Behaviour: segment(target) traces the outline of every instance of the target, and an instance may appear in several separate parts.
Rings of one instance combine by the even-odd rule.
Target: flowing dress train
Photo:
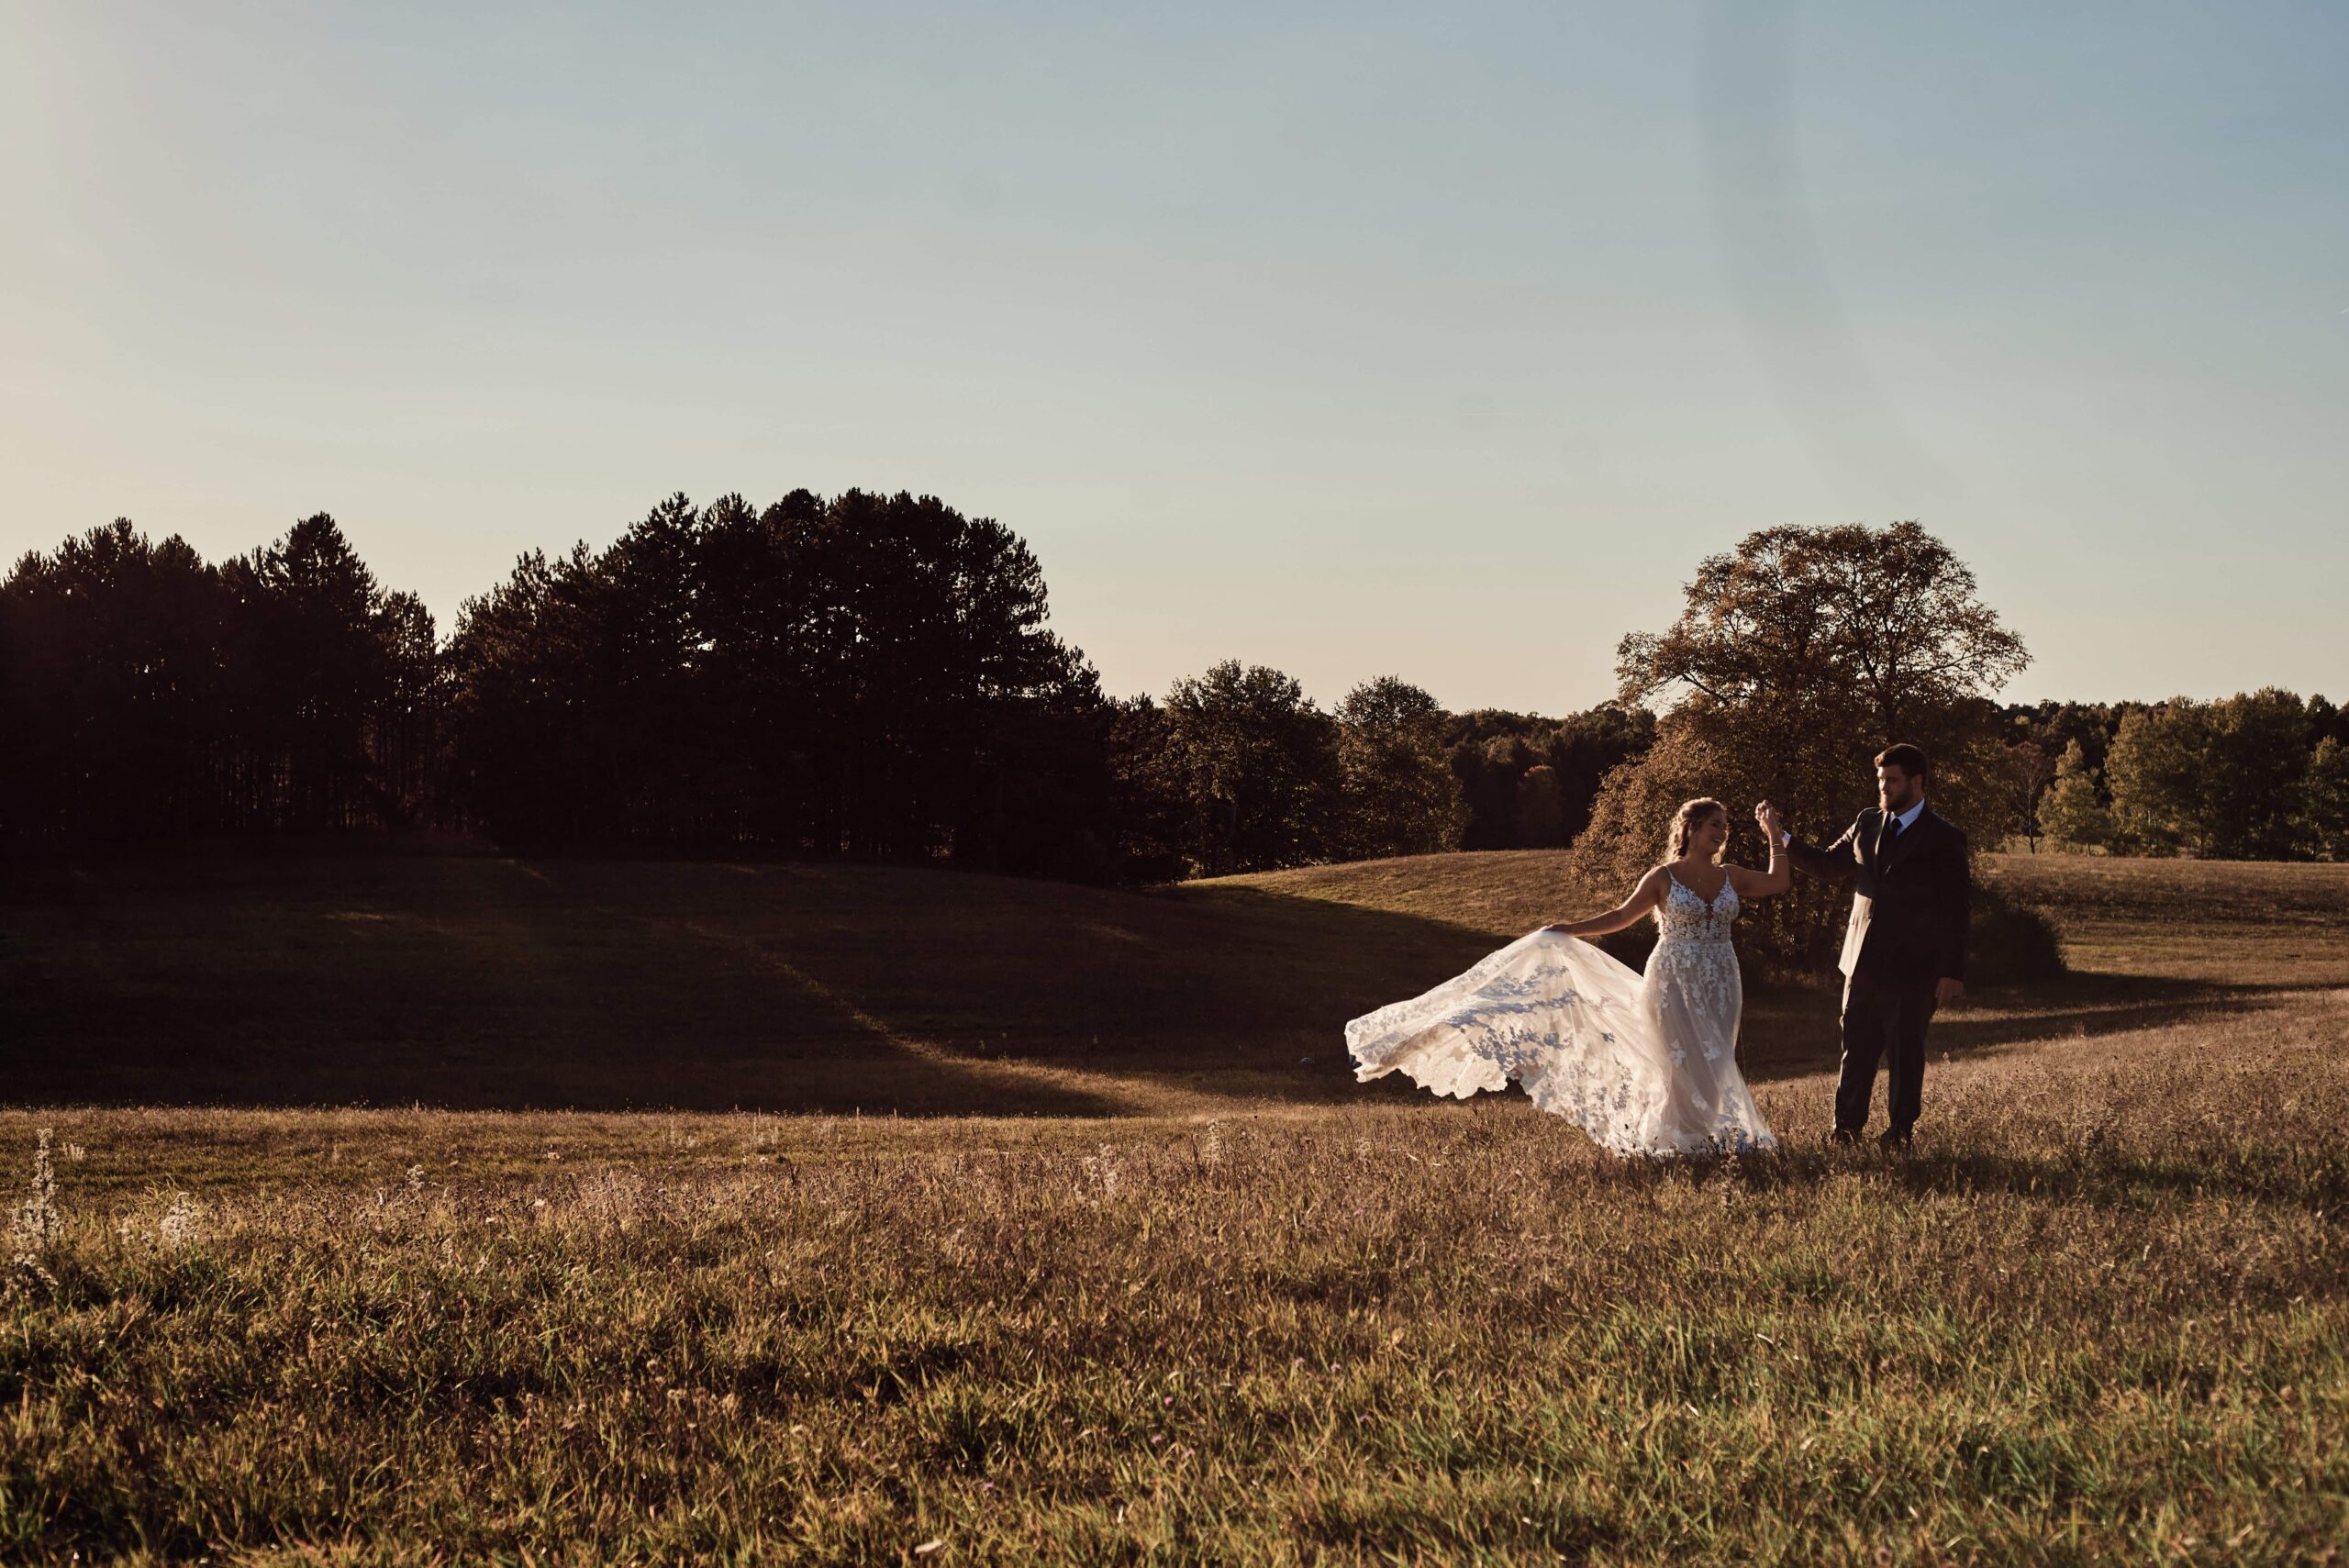
[[[1520,1082],[1540,1109],[1572,1118],[1601,1146],[1619,1153],[1653,1155],[1773,1149],[1776,1140],[1753,1102],[1733,1054],[1742,1011],[1742,980],[1731,934],[1740,900],[1728,884],[1709,902],[1673,877],[1656,915],[1661,935],[1643,973],[1633,971],[1587,941],[1546,931],[1530,933],[1419,997],[1380,1008],[1346,1024],[1346,1040],[1360,1082],[1400,1072],[1436,1094],[1462,1097]]]

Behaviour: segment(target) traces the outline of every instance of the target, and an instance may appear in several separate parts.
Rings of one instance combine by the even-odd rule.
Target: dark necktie
[[[1879,848],[1879,857],[1888,856],[1902,833],[1901,820],[1898,816],[1887,816]]]

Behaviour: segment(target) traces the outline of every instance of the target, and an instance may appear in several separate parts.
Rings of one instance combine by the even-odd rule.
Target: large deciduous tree
[[[2302,826],[2302,798],[2311,758],[2308,706],[2296,694],[2271,687],[2220,700],[2211,705],[2215,744],[2206,779],[2209,853],[2221,858],[2268,860],[2308,859],[2311,854]]]
[[[1341,848],[1353,858],[1431,853],[1457,848],[1467,814],[1461,784],[1451,769],[1442,739],[1443,711],[1427,691],[1390,674],[1355,686],[1337,708],[1339,763],[1344,797]]]
[[[1521,848],[1554,848],[1565,842],[1563,793],[1556,771],[1545,763],[1529,768],[1519,779],[1517,806],[1517,840]]]
[[[1207,874],[1303,864],[1331,858],[1340,804],[1341,774],[1335,722],[1305,696],[1298,683],[1277,670],[1227,660],[1202,674],[1176,681],[1163,706],[1163,773],[1185,809],[1184,851],[1193,869]]]
[[[1930,798],[1981,847],[1992,847],[2012,826],[1998,715],[1988,697],[2028,662],[2021,642],[1980,598],[1974,575],[1946,545],[1911,520],[1887,526],[1779,527],[1751,534],[1733,550],[1705,559],[1686,588],[1683,613],[1665,631],[1629,635],[1618,650],[1620,699],[1663,707],[1655,745],[1609,776],[1576,851],[1585,876],[1624,888],[1664,856],[1667,822],[1681,800],[1708,794],[1727,801],[1739,833],[1731,856],[1758,863],[1764,851],[1745,825],[1751,802],[1768,796],[1814,841],[1833,836],[1873,797],[1872,755],[1894,740],[1920,745],[1933,761]],[[1848,893],[1802,878],[1792,892],[1748,916],[1749,948],[1778,962],[1816,965],[1831,956]]]

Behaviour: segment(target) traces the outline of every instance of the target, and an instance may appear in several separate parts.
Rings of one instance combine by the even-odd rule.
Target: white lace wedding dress
[[[1642,974],[1580,939],[1538,930],[1491,954],[1469,971],[1412,1000],[1394,1004],[1349,1022],[1345,1037],[1362,1082],[1399,1071],[1430,1091],[1461,1097],[1519,1082],[1541,1109],[1571,1118],[1602,1146],[1618,1153],[1651,1155],[1774,1148],[1775,1139],[1753,1104],[1733,1055],[1742,1009],[1742,981],[1730,931],[1739,911],[1738,895],[1727,884],[1709,904],[1674,877],[1656,915],[1661,935]]]

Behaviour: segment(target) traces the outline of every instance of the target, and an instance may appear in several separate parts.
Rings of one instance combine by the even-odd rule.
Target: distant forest
[[[1227,661],[1154,696],[1109,697],[1083,655],[1047,629],[1047,589],[1035,557],[1011,530],[921,496],[796,492],[762,509],[731,495],[703,506],[672,496],[604,550],[525,555],[504,582],[465,603],[446,639],[417,596],[381,585],[331,517],[317,515],[250,554],[210,564],[177,537],[154,543],[126,519],[18,561],[0,588],[0,843],[20,852],[244,837],[433,830],[477,835],[507,847],[928,862],[1094,882],[1140,882],[1400,853],[1566,845],[1586,827],[1603,775],[1649,748],[1657,726],[1645,707],[1611,704],[1557,717],[1488,710],[1451,713],[1399,676],[1369,678],[1326,712],[1282,672]],[[2006,709],[2015,830],[2037,848],[2265,858],[2349,858],[2349,721],[2327,701],[2265,692],[2209,704],[2050,705]]]
[[[2213,701],[2179,697],[2157,704],[2047,704],[2007,708],[2015,828],[2034,849],[2213,859],[2349,861],[2349,715],[2323,698],[2268,688]]]

